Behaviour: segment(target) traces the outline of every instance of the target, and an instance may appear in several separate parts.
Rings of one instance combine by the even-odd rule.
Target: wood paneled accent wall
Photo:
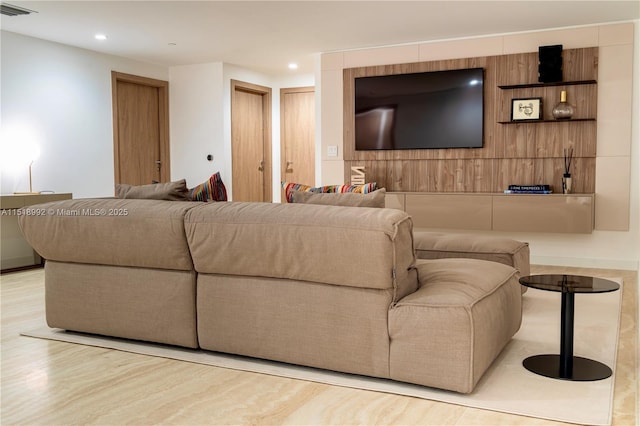
[[[555,192],[561,192],[561,180],[564,169],[563,149],[574,148],[574,157],[571,167],[574,193],[595,193],[595,177],[597,122],[597,87],[595,83],[585,84],[514,88],[499,88],[505,86],[537,83],[538,52],[529,53],[344,69],[344,158],[345,176],[350,176],[351,166],[365,166],[366,181],[374,181],[389,191],[458,192],[501,192],[511,184],[552,184]],[[365,151],[355,151],[354,123],[354,79],[358,77],[470,68],[481,67],[485,69],[484,92],[484,147],[477,149],[444,149]],[[564,82],[597,80],[598,47],[563,50]],[[543,97],[543,119],[550,121],[510,123],[511,98]],[[572,120],[553,121],[551,111],[560,98],[561,90],[567,90],[568,101],[575,106],[575,113]]]

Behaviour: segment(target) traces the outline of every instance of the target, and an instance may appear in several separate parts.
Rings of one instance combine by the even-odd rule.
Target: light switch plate
[[[338,155],[338,146],[332,145],[331,145],[327,147],[327,156],[330,157],[337,157]]]

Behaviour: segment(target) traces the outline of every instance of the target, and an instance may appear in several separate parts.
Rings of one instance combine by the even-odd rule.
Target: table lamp
[[[35,192],[33,191],[32,182],[32,165],[35,160],[31,160],[29,164],[29,192],[14,192],[15,195],[21,195],[36,194],[40,194],[40,192]]]
[[[33,133],[26,128],[14,128],[9,127],[3,128],[2,137],[2,146],[3,168],[10,169],[17,174],[24,166],[28,165],[29,181],[29,192],[14,192],[15,195],[36,194],[41,192],[33,192],[32,165],[40,155],[40,148],[35,142]]]

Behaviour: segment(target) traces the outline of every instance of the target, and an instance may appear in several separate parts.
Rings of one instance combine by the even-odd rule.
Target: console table
[[[71,193],[65,193],[41,194],[36,193],[32,194],[0,195],[0,224],[1,228],[0,241],[0,270],[3,272],[41,264],[42,261],[40,257],[30,246],[23,237],[18,224],[18,217],[25,212],[26,208],[39,204],[73,198]]]
[[[560,354],[550,354],[536,355],[526,358],[523,362],[524,367],[530,371],[548,377],[576,381],[591,381],[600,380],[610,377],[612,373],[611,368],[600,362],[586,358],[573,355],[574,325],[574,297],[576,293],[585,294],[591,294],[617,291],[620,287],[618,283],[605,279],[585,276],[563,275],[533,275],[519,278],[520,284],[531,288],[562,293],[561,322]]]

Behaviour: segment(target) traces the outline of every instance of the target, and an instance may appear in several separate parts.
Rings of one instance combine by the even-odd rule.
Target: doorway
[[[231,80],[231,129],[232,151],[232,201],[272,202],[271,176],[272,172],[271,155],[271,88],[235,80]]]
[[[169,115],[168,100],[168,82],[112,71],[112,94],[114,153],[114,175],[116,184],[122,183],[134,185],[150,184],[154,182],[168,182],[170,178]]]
[[[314,87],[303,87],[299,88],[284,88],[280,90],[281,128],[281,181],[293,182],[311,185],[315,185],[315,94]],[[284,200],[284,191],[282,191],[282,200]]]

